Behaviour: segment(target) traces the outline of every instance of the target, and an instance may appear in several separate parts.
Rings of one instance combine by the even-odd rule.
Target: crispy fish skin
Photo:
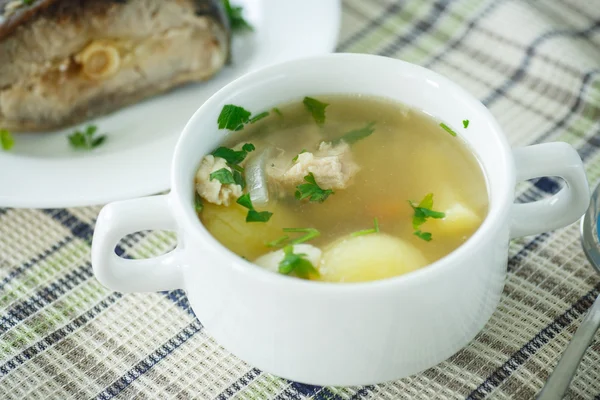
[[[228,20],[220,0],[38,0],[27,6],[22,0],[0,0],[0,128],[15,131],[44,131],[62,128],[111,112],[189,82],[209,79],[222,68],[229,59],[230,45],[230,30]]]

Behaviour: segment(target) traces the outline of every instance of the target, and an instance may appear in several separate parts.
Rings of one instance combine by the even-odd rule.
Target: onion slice
[[[267,147],[267,148],[259,152],[249,159],[248,160],[245,166],[245,177],[248,190],[253,205],[258,206],[265,206],[269,200],[269,193],[266,169],[267,162],[272,152],[273,147]]]

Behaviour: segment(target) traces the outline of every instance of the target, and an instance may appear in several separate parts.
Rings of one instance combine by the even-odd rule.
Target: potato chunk
[[[478,215],[470,208],[461,203],[458,202],[451,205],[443,211],[445,214],[445,218],[436,220],[432,219],[428,220],[426,229],[435,235],[453,236],[461,236],[469,234],[475,231],[482,221],[481,217]]]
[[[202,222],[207,229],[216,239],[233,252],[248,259],[252,260],[265,253],[270,249],[264,244],[283,236],[281,226],[296,226],[293,214],[288,210],[275,204],[266,208],[274,214],[268,222],[245,222],[247,210],[236,203],[228,207],[205,203],[204,208],[200,215]]]
[[[398,238],[384,234],[371,234],[369,235],[345,238],[331,244],[324,252],[319,270],[322,280],[332,282],[352,282],[369,281],[383,279],[407,273],[426,265],[427,261],[420,251],[412,245]]]

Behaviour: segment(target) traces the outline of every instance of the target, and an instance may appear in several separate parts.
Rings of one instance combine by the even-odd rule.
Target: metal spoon
[[[569,386],[571,381],[577,370],[578,366],[600,325],[600,294],[596,299],[575,333],[552,374],[539,394],[536,400],[547,400],[562,399]],[[581,234],[582,246],[587,257],[594,268],[600,273],[600,240],[599,236],[600,214],[600,183],[594,190],[589,207],[581,222]]]

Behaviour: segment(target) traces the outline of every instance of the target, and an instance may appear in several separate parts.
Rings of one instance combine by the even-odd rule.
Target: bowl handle
[[[581,217],[587,209],[590,199],[590,192],[582,161],[575,149],[567,143],[557,142],[534,145],[515,149],[513,153],[517,172],[517,182],[529,179],[551,176],[561,177],[567,184],[559,192],[548,198],[533,202],[513,205],[511,219],[511,238],[520,237],[545,232],[569,225]]]
[[[96,278],[105,286],[113,290],[121,292],[145,292],[169,290],[182,288],[182,259],[183,251],[180,245],[171,252],[153,258],[133,260],[120,257],[115,253],[115,248],[122,237],[128,234],[144,230],[158,229],[167,230],[176,230],[177,226],[169,208],[169,195],[159,195],[130,200],[114,202],[107,205],[102,209],[97,220],[92,243],[92,265]]]

